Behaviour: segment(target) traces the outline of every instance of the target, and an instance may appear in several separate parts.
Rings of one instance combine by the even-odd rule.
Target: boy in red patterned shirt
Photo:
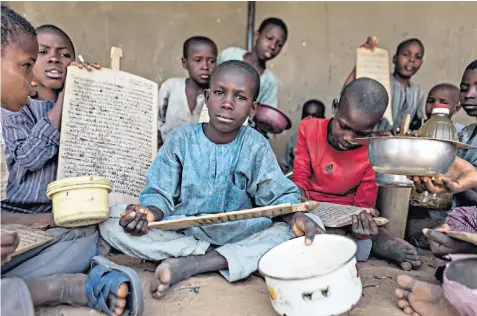
[[[388,103],[388,96],[384,87],[376,81],[368,78],[360,78],[347,85],[342,92],[339,103],[335,100],[333,106],[335,114],[332,119],[305,119],[300,124],[295,154],[293,181],[299,188],[303,200],[312,200],[368,208],[375,208],[378,189],[375,180],[375,173],[369,161],[367,147],[354,144],[350,142],[353,138],[366,137],[373,133],[373,128],[382,117]],[[375,241],[372,246],[375,253],[387,259],[400,263],[403,268],[407,270],[420,265],[416,249],[405,241],[392,237],[381,229]],[[373,221],[371,217],[365,218],[361,213],[359,217],[354,216],[352,231],[354,236],[359,239],[364,239],[358,235],[359,229],[369,225],[369,221]],[[375,237],[372,233],[368,238]]]

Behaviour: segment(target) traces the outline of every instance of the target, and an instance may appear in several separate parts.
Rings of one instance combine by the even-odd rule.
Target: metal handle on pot
[[[306,292],[302,293],[302,297],[304,301],[315,301],[321,299],[327,298],[329,295],[329,287],[326,287],[326,288],[309,292]]]

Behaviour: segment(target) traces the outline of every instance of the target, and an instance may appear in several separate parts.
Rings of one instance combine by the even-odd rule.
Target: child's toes
[[[124,308],[116,308],[114,311],[115,314],[121,316],[123,314]]]
[[[126,283],[122,283],[119,287],[116,296],[119,298],[126,298],[126,297],[128,294],[129,289],[127,284]]]

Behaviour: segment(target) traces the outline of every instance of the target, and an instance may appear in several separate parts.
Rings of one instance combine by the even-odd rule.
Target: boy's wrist
[[[164,218],[164,214],[158,207],[150,205],[151,206],[147,206],[147,207],[149,210],[154,216],[154,221],[160,221]]]

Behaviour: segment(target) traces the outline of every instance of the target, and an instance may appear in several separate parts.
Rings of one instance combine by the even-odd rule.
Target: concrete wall
[[[419,37],[426,47],[425,62],[413,81],[422,86],[426,92],[436,83],[444,81],[459,84],[462,73],[466,65],[477,57],[477,27],[475,23],[476,2],[263,2],[257,2],[256,25],[269,16],[282,17],[289,27],[289,39],[281,54],[269,65],[280,81],[280,108],[290,115],[294,124],[292,130],[277,137],[272,142],[276,153],[280,152],[289,136],[297,129],[301,104],[309,98],[319,98],[331,107],[331,100],[338,96],[344,80],[354,65],[356,47],[362,43],[368,35],[375,35],[381,40],[381,47],[387,48],[393,55],[398,43],[408,37]],[[109,52],[111,46],[123,47],[124,53],[121,69],[160,82],[169,77],[185,75],[180,64],[182,44],[186,38],[195,34],[206,35],[215,40],[220,50],[232,45],[245,46],[247,2],[23,2],[6,2],[9,6],[25,15],[35,26],[46,23],[55,24],[62,28],[72,37],[77,51],[87,60],[109,65]],[[463,124],[475,121],[462,111],[455,119]],[[331,108],[327,108],[327,115],[331,115]]]

